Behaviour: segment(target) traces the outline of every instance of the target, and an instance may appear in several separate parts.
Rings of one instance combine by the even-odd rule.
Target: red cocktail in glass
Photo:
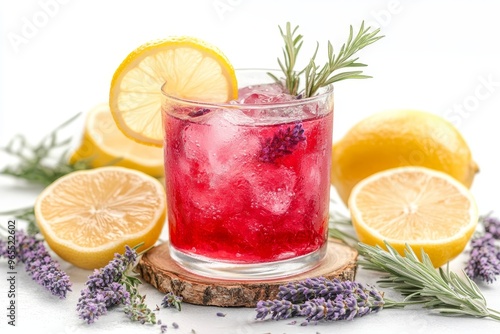
[[[245,70],[237,73],[241,88],[238,100],[223,104],[213,104],[182,100],[163,93],[162,114],[165,131],[165,171],[171,256],[183,267],[199,274],[231,279],[259,279],[288,276],[313,268],[325,254],[327,241],[330,185],[330,166],[333,119],[333,87],[326,87],[316,96],[303,99],[284,93],[282,87],[263,71]]]

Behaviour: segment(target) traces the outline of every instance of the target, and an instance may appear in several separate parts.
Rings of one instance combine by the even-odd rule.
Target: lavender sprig
[[[298,143],[305,140],[304,131],[302,123],[297,123],[295,126],[286,128],[286,130],[280,129],[274,135],[272,139],[268,138],[262,143],[262,148],[259,157],[260,161],[267,162],[274,162],[278,158],[292,153],[292,151]]]
[[[184,299],[180,296],[176,296],[173,292],[168,292],[163,298],[161,305],[165,308],[172,308],[172,307],[178,310],[179,311],[181,311],[181,307],[182,299]]]
[[[279,287],[279,292],[276,298],[290,301],[294,303],[303,303],[308,300],[321,298],[326,299],[334,299],[339,295],[358,295],[364,298],[371,293],[380,294],[375,289],[366,287],[361,283],[347,280],[343,281],[336,278],[332,279],[331,280],[323,277],[318,277],[316,278],[308,278],[302,281],[294,283],[288,283]]]
[[[349,320],[379,311],[384,308],[402,307],[408,303],[402,302],[396,302],[383,297],[383,293],[373,288],[367,287],[358,282],[350,281],[341,281],[337,279],[330,280],[323,277],[309,278],[299,282],[286,284],[279,287],[277,299],[273,300],[259,301],[256,307],[257,319],[264,319],[268,316],[275,320],[286,319],[298,316],[306,317],[304,325],[312,321],[316,322],[321,320],[328,321]]]
[[[370,296],[373,300],[373,302],[369,302],[369,298],[365,295],[361,294],[346,294],[348,295],[340,294],[333,299],[329,299],[319,298],[306,301],[300,313],[305,316],[307,321],[318,321],[323,320],[327,321],[352,320],[368,314],[377,312],[383,308],[384,304],[384,300],[381,294],[377,291],[373,290],[373,292],[370,292]]]
[[[481,217],[480,220],[482,223],[484,227],[486,233],[490,233],[494,239],[499,240],[500,240],[500,219],[496,217],[492,216],[492,214],[490,213],[486,215]]]
[[[482,236],[474,238],[471,242],[472,249],[470,253],[470,257],[464,270],[467,275],[472,279],[480,279],[488,283],[492,283],[496,280],[496,276],[500,274],[500,260],[498,257],[500,253],[495,244],[495,240],[492,234],[487,233]]]
[[[256,309],[257,314],[255,318],[263,320],[270,315],[271,319],[276,320],[288,319],[300,315],[300,309],[301,305],[293,303],[287,300],[274,299],[276,300],[261,300],[257,302]]]
[[[472,279],[478,279],[488,283],[493,283],[500,274],[500,250],[495,244],[495,240],[500,240],[500,220],[489,213],[485,216],[481,216],[479,220],[484,228],[484,232],[476,232],[471,241],[471,249],[469,257],[464,270],[467,275]]]
[[[152,324],[156,324],[156,317],[152,310],[149,308],[145,302],[145,296],[140,295],[135,286],[134,291],[131,295],[130,302],[126,304],[124,308],[124,312],[127,316],[127,317],[133,321],[137,321],[143,324],[147,323]]]
[[[35,235],[29,235],[22,230],[15,230],[15,236],[14,253],[17,260],[25,264],[25,270],[33,279],[33,280],[46,289],[51,292],[52,295],[57,296],[61,299],[65,299],[67,294],[71,289],[72,284],[69,277],[65,272],[61,270],[58,262],[52,258],[50,254],[45,247],[43,240],[37,239]],[[12,254],[12,250],[5,241],[0,240],[0,256],[7,257]]]
[[[120,303],[126,304],[130,302],[130,294],[123,290],[123,285],[119,283],[123,275],[126,268],[135,261],[136,252],[127,246],[125,255],[118,254],[103,268],[94,270],[93,274],[89,276],[85,284],[86,288],[81,291],[81,296],[78,301],[77,306],[77,311],[81,319],[86,320],[88,324],[92,323],[102,315],[106,314],[109,308]],[[120,291],[121,299],[109,292],[111,291]]]
[[[84,320],[89,324],[94,322],[101,316],[106,314],[109,308],[120,304],[124,305],[124,312],[131,320],[146,323],[156,324],[156,319],[155,314],[150,310],[144,302],[145,296],[140,295],[137,287],[141,284],[140,280],[132,275],[131,273],[138,256],[136,249],[139,245],[134,248],[127,246],[124,255],[116,253],[114,259],[109,262],[105,267],[95,270],[85,283],[87,287],[81,291],[81,296],[78,301],[77,306],[77,311],[80,318]]]

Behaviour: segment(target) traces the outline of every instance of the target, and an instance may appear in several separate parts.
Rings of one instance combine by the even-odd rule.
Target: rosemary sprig
[[[464,274],[463,279],[455,273],[441,268],[435,269],[428,255],[422,251],[422,260],[420,261],[410,246],[406,245],[405,256],[401,256],[390,244],[386,243],[387,251],[378,246],[375,247],[360,243],[359,248],[360,254],[364,257],[358,263],[367,270],[372,270],[387,273],[379,282],[380,286],[394,289],[406,296],[405,301],[419,303],[424,307],[435,310],[443,315],[456,316],[488,317],[500,321],[500,312],[489,308],[484,297],[476,284]]]
[[[303,35],[294,36],[299,26],[296,26],[292,32],[290,22],[286,22],[286,33],[283,33],[283,29],[279,26],[280,33],[285,43],[285,46],[283,50],[283,56],[284,58],[283,63],[278,57],[278,63],[281,69],[285,75],[285,86],[287,91],[292,95],[297,95],[300,81],[300,77],[294,70],[296,63],[297,56],[303,43],[302,39]],[[281,80],[274,75],[270,73],[268,74],[273,77],[276,82],[281,83]]]
[[[81,114],[79,113],[72,117],[56,128],[40,141],[37,145],[33,146],[29,144],[24,136],[20,135],[16,135],[9,143],[6,147],[0,149],[9,154],[18,158],[19,162],[16,166],[8,166],[0,170],[0,174],[7,175],[26,180],[26,181],[47,186],[60,177],[76,170],[89,169],[90,167],[89,161],[85,160],[81,160],[71,165],[67,160],[66,154],[62,154],[54,161],[53,153],[57,150],[67,148],[71,141],[71,138],[59,139],[59,131],[75,120]]]
[[[16,219],[19,219],[27,222],[28,223],[27,230],[28,235],[34,235],[38,233],[39,229],[36,223],[36,218],[34,212],[34,208],[32,207],[28,207],[24,208],[21,208],[8,211],[0,212],[0,216],[12,216]]]
[[[298,26],[292,29],[290,23],[287,21],[285,34],[280,26],[279,28],[286,47],[283,48],[283,61],[278,58],[278,63],[285,76],[285,87],[290,94],[305,97],[311,97],[322,87],[341,80],[370,78],[370,76],[364,75],[362,70],[348,71],[337,73],[338,70],[356,67],[364,67],[368,65],[358,62],[359,57],[353,58],[357,52],[385,36],[379,36],[380,28],[372,31],[370,27],[365,28],[363,20],[358,32],[355,36],[352,25],[347,42],[342,45],[337,55],[335,54],[334,49],[330,41],[328,41],[328,61],[321,67],[316,64],[316,57],[319,47],[318,42],[314,53],[307,65],[302,71],[295,71],[296,60],[303,43],[303,35],[297,34]],[[305,77],[305,87],[303,91],[299,92],[300,77],[303,73]],[[277,83],[283,83],[275,76],[270,74]]]

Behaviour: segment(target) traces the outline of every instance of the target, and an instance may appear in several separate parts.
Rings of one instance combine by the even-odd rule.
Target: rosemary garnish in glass
[[[0,170],[0,174],[7,175],[26,180],[26,181],[47,186],[60,177],[77,170],[90,169],[89,161],[85,160],[81,160],[73,164],[69,163],[66,155],[68,146],[71,142],[71,138],[59,139],[59,131],[75,120],[80,114],[80,112],[56,128],[40,141],[37,145],[33,146],[29,144],[24,136],[18,135],[13,138],[6,147],[0,149],[9,154],[16,157],[19,161],[17,165],[4,167],[6,168]],[[54,152],[61,149],[67,150],[57,158],[54,157]]]
[[[406,296],[405,302],[419,303],[425,308],[432,309],[444,315],[455,316],[462,315],[500,320],[500,312],[487,307],[486,301],[477,285],[464,273],[463,278],[448,269],[435,269],[428,255],[422,251],[420,260],[409,245],[406,245],[405,256],[400,255],[390,244],[386,243],[387,251],[378,246],[375,247],[360,243],[358,249],[363,258],[358,262],[362,267],[368,270],[383,272],[387,274],[378,281],[381,287],[391,288]]]
[[[306,67],[298,72],[295,69],[298,54],[303,44],[302,35],[297,34],[298,26],[292,29],[290,23],[287,22],[285,31],[279,27],[285,45],[283,49],[283,60],[278,59],[278,63],[285,76],[285,81],[284,85],[289,94],[299,96],[302,98],[314,96],[318,89],[335,82],[347,79],[357,79],[370,78],[370,76],[364,75],[362,70],[347,71],[336,73],[342,69],[368,66],[365,64],[358,62],[358,58],[353,56],[359,51],[385,36],[379,36],[380,28],[370,32],[370,27],[365,28],[363,21],[358,32],[355,36],[352,25],[347,42],[343,44],[337,55],[330,41],[328,41],[328,61],[321,67],[316,64],[316,57],[319,46],[318,42],[314,53]],[[299,92],[300,80],[300,75],[304,75],[305,83],[305,88]],[[273,74],[269,73],[277,83],[284,84],[281,80]]]

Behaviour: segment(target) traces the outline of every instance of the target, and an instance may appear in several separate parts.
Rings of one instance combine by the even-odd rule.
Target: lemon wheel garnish
[[[453,259],[462,252],[477,226],[478,218],[477,206],[471,193],[466,187],[448,174],[423,167],[400,167],[376,173],[361,181],[354,187],[349,200],[349,208],[354,228],[360,241],[373,246],[378,245],[385,248],[384,242],[386,241],[403,255],[406,242],[412,247],[418,256],[422,249],[428,254],[434,266],[438,267]]]
[[[111,83],[109,103],[113,117],[121,131],[127,136],[141,143],[157,146],[162,146],[163,140],[163,134],[161,118],[161,86],[166,83],[166,90],[169,94],[186,99],[207,102],[226,102],[236,98],[238,93],[237,82],[234,69],[226,57],[216,48],[201,40],[190,37],[173,37],[166,39],[149,42],[140,46],[128,55],[115,72]]]
[[[144,250],[155,244],[162,230],[166,216],[166,203],[164,187],[158,180],[142,172],[122,167],[103,167],[89,170],[72,172],[60,178],[44,189],[37,198],[35,205],[35,214],[39,228],[51,249],[63,259],[79,267],[87,269],[97,269],[106,265],[113,257],[115,253],[123,253],[126,245],[133,247],[143,243],[138,251]]]

